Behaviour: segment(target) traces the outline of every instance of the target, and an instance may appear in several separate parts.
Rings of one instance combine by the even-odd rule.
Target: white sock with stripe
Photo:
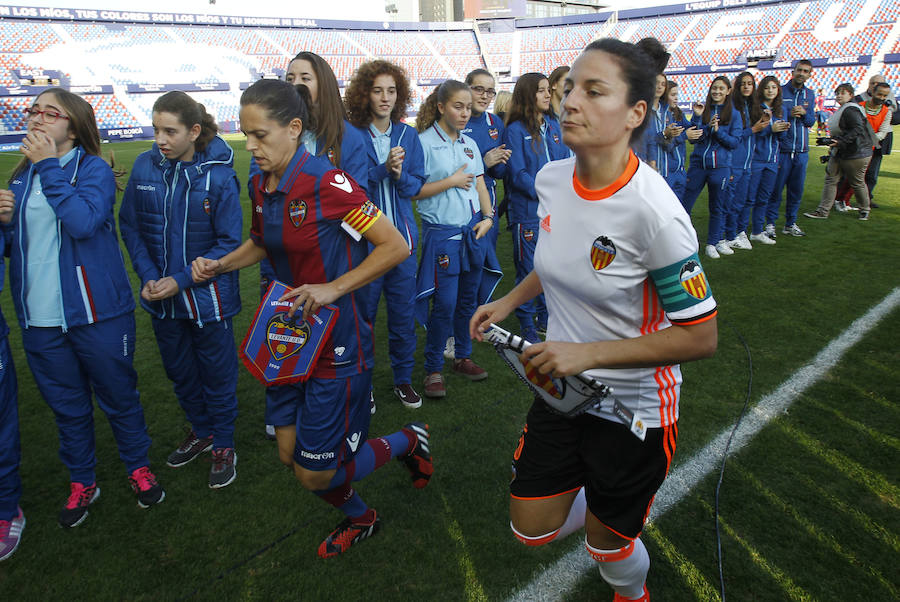
[[[638,538],[621,549],[611,550],[605,550],[594,548],[585,540],[586,547],[590,554],[598,563],[598,567],[602,577],[621,597],[637,600],[643,596],[644,586],[650,563],[649,556],[644,545],[641,540]]]

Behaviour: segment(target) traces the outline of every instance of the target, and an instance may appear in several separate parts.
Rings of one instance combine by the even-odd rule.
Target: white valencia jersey
[[[537,175],[538,217],[542,226],[535,253],[535,270],[541,282],[549,312],[547,340],[583,343],[634,338],[669,327],[671,323],[694,324],[714,317],[716,304],[699,260],[697,236],[684,209],[663,178],[632,153],[625,171],[613,184],[602,190],[587,190],[575,179],[575,158],[548,163]],[[614,395],[648,427],[670,426],[676,422],[682,376],[678,365],[649,368],[592,370],[588,373],[614,388]],[[617,422],[609,403],[605,403],[592,414]]]

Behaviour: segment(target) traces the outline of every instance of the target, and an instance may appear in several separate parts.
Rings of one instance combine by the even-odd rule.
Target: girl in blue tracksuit
[[[148,454],[150,442],[137,389],[137,375],[132,365],[135,345],[134,299],[117,238],[114,214],[116,183],[112,169],[100,156],[100,140],[92,108],[83,98],[59,88],[52,88],[39,95],[27,112],[28,133],[21,148],[25,158],[15,169],[9,185],[16,202],[13,214],[2,214],[11,224],[10,286],[22,333],[24,350],[38,388],[55,415],[59,432],[60,456],[70,473],[70,495],[58,518],[61,525],[73,528],[86,518],[89,504],[99,497],[95,474],[95,453],[92,394],[106,414],[132,486],[143,508],[162,501],[166,495],[149,468]]]
[[[446,390],[442,374],[444,344],[450,335],[454,336],[454,372],[472,381],[484,380],[489,374],[469,358],[472,350],[468,322],[478,303],[478,294],[483,277],[496,277],[500,267],[486,265],[488,239],[486,239],[494,220],[490,198],[483,180],[484,167],[480,151],[474,141],[461,133],[471,117],[472,95],[468,85],[455,80],[446,80],[428,97],[419,110],[417,125],[425,159],[426,181],[416,198],[423,229],[421,256],[417,277],[416,317],[427,329],[424,364],[426,372],[424,393],[427,397],[444,398]]]
[[[201,285],[192,284],[190,262],[197,256],[220,258],[240,245],[242,233],[242,214],[239,185],[233,167],[234,152],[217,133],[216,123],[203,106],[183,92],[175,91],[161,96],[153,105],[154,146],[136,159],[119,212],[120,228],[135,271],[141,280],[140,305],[150,313],[163,364],[192,429],[181,444],[168,458],[168,466],[181,467],[211,448],[213,460],[208,486],[216,489],[230,484],[235,477],[234,426],[238,410],[236,392],[238,364],[231,318],[241,309],[237,273],[228,273]]]
[[[498,202],[496,196],[496,181],[503,179],[507,172],[507,164],[511,151],[502,143],[505,127],[501,118],[487,110],[496,94],[494,77],[486,69],[475,69],[468,74],[465,81],[472,91],[473,99],[472,112],[468,124],[461,132],[475,141],[481,152],[485,170],[483,178],[490,197],[493,210],[496,214]],[[495,250],[499,232],[499,223],[494,223],[489,234],[491,244],[490,248]],[[483,291],[482,298],[489,298],[493,291]]]
[[[751,121],[750,113],[754,100],[755,80],[749,72],[743,72],[735,78],[731,98],[733,112],[740,114],[743,126],[739,133],[738,143],[731,155],[732,175],[726,196],[725,219],[725,238],[730,248],[748,250],[753,249],[746,234],[747,215],[742,217],[742,213],[747,205],[747,201],[754,150],[754,133],[763,126]]]
[[[756,91],[756,100],[751,107],[751,121],[766,124],[754,134],[754,154],[751,167],[751,176],[747,203],[752,206],[752,214],[750,218],[750,241],[768,245],[775,244],[775,239],[765,232],[767,207],[772,196],[778,172],[779,152],[780,139],[789,126],[783,107],[781,85],[775,76],[765,76]],[[750,209],[746,207],[741,219],[742,224],[746,223]]]
[[[416,348],[415,317],[416,273],[416,254],[418,247],[418,227],[413,214],[411,198],[418,194],[425,180],[423,151],[416,130],[403,123],[411,94],[409,80],[404,70],[395,64],[380,59],[362,64],[347,87],[346,104],[350,122],[366,132],[369,199],[388,217],[406,241],[410,256],[368,286],[371,312],[370,321],[374,324],[379,300],[383,291],[386,301],[388,328],[388,347],[394,378],[394,393],[405,407],[416,408],[421,407],[421,397],[410,384]]]
[[[507,167],[509,207],[509,221],[513,236],[513,249],[517,283],[524,279],[533,269],[533,257],[540,229],[537,214],[538,201],[534,184],[537,173],[548,162],[569,157],[571,151],[563,144],[559,122],[550,115],[550,95],[548,79],[541,73],[526,73],[517,80],[507,116],[506,128],[503,139],[506,146],[511,152]],[[542,294],[515,310],[521,325],[522,336],[532,342],[540,341],[536,328],[546,329],[547,311]]]
[[[687,156],[686,149],[686,140],[695,141],[702,133],[699,128],[694,127],[685,117],[678,105],[678,84],[670,79],[667,83],[665,98],[671,117],[671,138],[666,153],[667,173],[665,178],[670,187],[679,199],[683,203],[686,181],[686,172],[685,168]]]
[[[709,201],[709,219],[706,252],[710,258],[733,254],[724,239],[724,204],[731,173],[731,153],[738,143],[743,124],[740,114],[733,111],[729,96],[730,82],[725,76],[717,76],[710,85],[705,104],[694,103],[692,124],[701,130],[701,135],[695,142],[688,173],[683,204],[689,215],[704,185],[708,185]]]

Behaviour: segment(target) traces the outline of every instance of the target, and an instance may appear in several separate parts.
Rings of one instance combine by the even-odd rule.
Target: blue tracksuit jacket
[[[57,231],[59,238],[59,265],[64,325],[63,329],[90,324],[132,312],[134,308],[134,300],[119,244],[113,210],[115,202],[116,184],[111,168],[102,157],[86,154],[81,147],[76,147],[76,156],[61,170],[58,158],[49,158],[28,166],[10,182],[10,190],[16,195],[17,203],[11,226],[12,241],[10,253],[10,283],[14,304],[20,324],[24,328],[29,327],[28,311],[25,304],[26,252],[29,233],[25,219],[26,209],[34,174],[40,174],[43,192],[57,216]]]
[[[188,163],[171,161],[160,152],[156,144],[136,158],[119,213],[122,236],[142,286],[148,281],[170,276],[178,283],[180,293],[165,300],[150,302],[140,299],[141,306],[156,318],[190,319],[199,323],[222,320],[236,315],[241,309],[238,272],[230,272],[198,285],[191,280],[191,263],[198,255],[217,260],[237,248],[242,242],[242,214],[239,183],[233,168],[234,152],[224,140],[217,136]]]

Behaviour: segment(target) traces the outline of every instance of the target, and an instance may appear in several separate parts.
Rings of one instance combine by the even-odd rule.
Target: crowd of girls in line
[[[809,130],[823,114],[816,110],[816,98],[806,84],[813,70],[809,61],[801,60],[795,64],[789,81],[783,84],[774,75],[764,75],[757,86],[757,75],[743,71],[733,81],[718,75],[711,82],[704,102],[692,102],[691,113],[687,119],[678,107],[678,83],[657,74],[657,86],[650,112],[648,128],[637,148],[638,154],[664,177],[689,214],[704,186],[708,190],[709,218],[705,248],[706,255],[714,259],[734,254],[735,250],[751,250],[754,244],[775,245],[783,196],[785,201],[783,235],[801,237],[806,235],[796,223],[805,180],[809,154]],[[825,140],[835,165],[847,142]],[[833,186],[826,186],[823,204],[830,206],[835,202]],[[869,218],[868,205],[861,199],[859,219],[864,221]],[[835,90],[836,98],[854,91],[848,83]],[[847,177],[861,198],[858,173]],[[685,163],[687,141],[694,145],[689,167]],[[823,210],[811,217],[828,217]],[[853,166],[862,174],[866,167]],[[836,166],[834,180],[841,178]]]
[[[254,204],[249,240],[241,241],[243,224],[233,152],[204,108],[181,91],[162,95],[153,106],[154,145],[134,162],[117,220],[134,270],[140,280],[139,304],[150,314],[163,365],[191,429],[167,458],[168,467],[181,467],[210,450],[209,488],[224,488],[236,479],[237,364],[232,319],[241,309],[236,269],[259,263],[261,295],[272,279],[284,280],[303,315],[334,302],[342,311],[310,382],[266,389],[266,432],[278,442],[279,460],[292,467],[300,483],[347,517],[321,544],[318,554],[327,558],[376,533],[381,521],[350,486],[394,457],[401,460],[418,488],[427,484],[432,472],[427,426],[414,422],[385,437],[366,440],[375,394],[372,389],[373,325],[381,296],[385,297],[394,395],[410,409],[423,405],[412,381],[416,350],[415,322],[426,327],[423,394],[436,399],[448,395],[442,364],[449,357],[453,373],[471,381],[485,380],[487,372],[473,360],[469,322],[477,306],[489,301],[501,274],[496,252],[500,215],[506,213],[513,240],[516,283],[522,284],[534,270],[534,256],[542,228],[535,179],[545,164],[572,156],[560,126],[569,67],[521,75],[508,99],[497,94],[495,77],[482,68],[438,86],[419,109],[416,129],[404,123],[412,90],[404,69],[382,60],[361,65],[342,99],[332,67],[315,53],[301,52],[289,63],[285,82],[259,81],[242,94],[240,118],[252,158],[247,189]],[[143,509],[165,500],[165,491],[150,468],[148,435],[133,365],[135,342],[134,302],[118,241],[113,210],[119,174],[99,156],[100,140],[92,107],[80,97],[55,87],[40,94],[27,111],[23,158],[0,196],[0,233],[10,253],[10,285],[28,364],[57,422],[61,459],[69,473],[69,494],[57,518],[63,527],[80,525],[100,493],[95,474],[93,395],[108,418],[130,485]],[[643,134],[630,141],[639,156],[656,169],[689,213],[704,185],[709,189],[710,218],[704,252],[713,259],[774,241],[783,187],[789,189],[784,234],[803,236],[796,220],[808,153],[808,128],[814,123],[813,94],[804,86],[812,66],[800,60],[786,85],[769,75],[757,85],[751,73],[713,79],[706,97],[685,116],[678,107],[678,85],[657,74]],[[0,561],[15,550],[23,531],[15,373],[6,340],[8,328],[0,318]],[[538,290],[515,308],[523,336],[536,343],[547,329],[548,309]],[[421,220],[421,237],[413,213],[414,200]],[[506,197],[498,199],[497,182],[503,180]],[[687,168],[687,141],[695,147]]]

